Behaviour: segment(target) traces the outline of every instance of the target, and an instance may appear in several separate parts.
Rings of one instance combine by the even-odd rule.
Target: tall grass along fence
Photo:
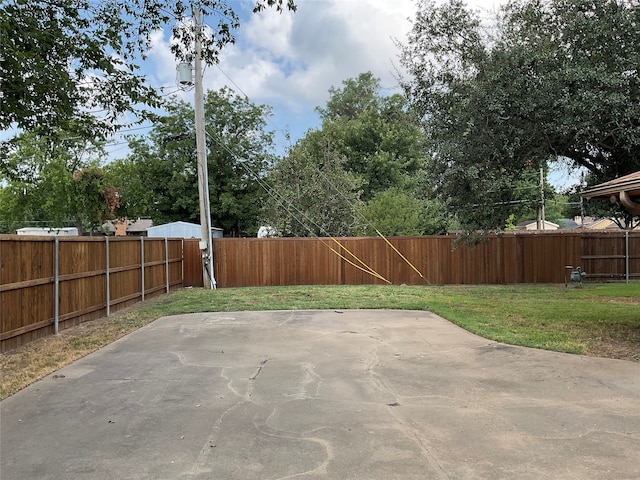
[[[385,281],[364,272],[365,264],[393,284],[421,285],[436,284],[500,284],[523,283],[561,283],[570,278],[571,270],[565,267],[580,267],[587,275],[584,280],[621,281],[640,278],[640,232],[578,232],[506,233],[476,239],[473,245],[457,241],[455,236],[413,237],[396,237],[388,239],[394,249],[382,238],[340,238],[336,241],[326,238],[283,238],[277,239],[235,238],[213,239],[215,276],[219,287],[295,285],[316,284],[381,284]],[[201,259],[197,241],[185,240],[185,285],[202,286]]]
[[[146,238],[32,237],[0,235],[0,333],[1,351],[6,351],[35,339],[88,320],[110,315],[113,311],[182,286],[183,280],[183,239]]]

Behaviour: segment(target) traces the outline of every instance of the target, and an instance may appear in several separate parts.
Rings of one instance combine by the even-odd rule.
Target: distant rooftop
[[[139,233],[146,232],[147,229],[153,226],[153,222],[151,219],[139,218],[135,220],[128,220],[127,230],[126,228],[127,233]]]

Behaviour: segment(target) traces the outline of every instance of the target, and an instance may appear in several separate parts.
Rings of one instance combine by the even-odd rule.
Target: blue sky
[[[270,9],[255,15],[250,13],[252,1],[230,2],[241,15],[242,27],[236,32],[237,42],[222,51],[219,65],[206,67],[203,81],[205,89],[217,90],[225,85],[247,95],[252,102],[271,106],[274,113],[269,126],[276,132],[278,146],[281,154],[287,143],[284,132],[288,131],[294,142],[310,128],[318,128],[318,117],[314,109],[327,103],[329,87],[339,87],[343,81],[370,70],[382,80],[383,87],[387,93],[399,91],[393,73],[397,60],[397,50],[393,38],[403,41],[410,28],[409,18],[414,14],[415,6],[411,0],[299,0],[297,12],[278,13]],[[167,32],[156,32],[145,69],[149,80],[154,86],[176,87],[175,59],[169,50],[170,39]],[[179,98],[192,101],[193,91],[178,93]],[[215,24],[216,19],[205,19],[205,23]]]
[[[292,141],[298,140],[310,128],[317,128],[320,123],[314,107],[326,105],[330,86],[341,87],[342,81],[368,71],[381,78],[385,93],[399,92],[394,72],[398,64],[398,51],[393,39],[404,41],[411,26],[410,20],[417,10],[413,0],[298,0],[298,12],[278,13],[269,9],[259,14],[250,14],[253,2],[249,0],[233,0],[229,3],[241,14],[241,27],[236,33],[237,44],[228,46],[221,53],[219,65],[206,67],[204,78],[204,88],[214,90],[227,86],[247,95],[252,102],[271,106],[274,113],[270,126],[275,132],[280,154],[287,145],[284,132],[289,131]],[[153,86],[164,87],[167,92],[178,91],[176,80],[176,62],[169,48],[169,32],[156,32],[153,37],[153,46],[142,69]],[[469,3],[485,9],[494,7],[493,0],[473,0]],[[193,91],[176,92],[178,97],[191,102],[193,98]],[[217,19],[209,18],[204,22],[215,26]]]
[[[241,16],[241,27],[236,33],[236,44],[226,47],[221,53],[219,65],[206,67],[203,80],[205,90],[215,90],[227,86],[248,97],[253,103],[270,105],[274,114],[268,127],[276,132],[277,151],[282,154],[289,143],[285,136],[288,131],[293,144],[309,129],[319,127],[319,120],[315,107],[325,106],[330,87],[341,87],[343,80],[356,77],[361,73],[370,71],[380,79],[385,93],[399,92],[395,70],[399,67],[398,52],[394,39],[404,43],[416,10],[415,0],[298,0],[298,9],[296,13],[287,12],[279,14],[270,9],[256,15],[250,14],[253,2],[249,0],[231,0],[231,4]],[[176,62],[169,49],[169,32],[156,32],[153,37],[153,46],[143,67],[143,71],[151,84],[164,89],[189,102],[193,102],[193,90],[179,91],[176,79]],[[481,11],[483,17],[488,18],[500,4],[500,0],[469,0],[468,5]],[[111,159],[126,155],[126,147],[117,136],[111,149]],[[557,184],[567,183],[567,173],[561,170],[553,174],[553,182]],[[208,18],[203,21],[214,26],[218,19]],[[131,133],[145,133],[143,129]]]

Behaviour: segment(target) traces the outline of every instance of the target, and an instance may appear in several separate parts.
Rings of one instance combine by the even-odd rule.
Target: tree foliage
[[[398,188],[394,187],[376,194],[367,204],[363,211],[364,216],[368,222],[364,230],[367,235],[376,236],[378,231],[387,236],[404,236],[445,234],[449,225],[441,204],[436,199],[419,199]]]
[[[378,222],[377,230],[386,235],[430,233],[441,228],[431,225],[431,221],[438,223],[441,219],[437,210],[426,208],[431,192],[424,147],[424,137],[417,118],[407,106],[406,100],[400,95],[383,96],[379,79],[368,72],[343,82],[342,88],[331,87],[329,100],[324,108],[316,108],[322,119],[322,128],[308,132],[274,168],[269,179],[274,185],[277,193],[283,192],[299,212],[278,208],[279,199],[271,199],[264,218],[283,235],[348,235],[375,234],[377,229],[367,227],[367,223]],[[307,216],[313,226],[309,228],[299,220],[301,213]],[[435,214],[438,219],[426,219],[421,216]],[[403,217],[408,223],[402,227],[397,223]],[[384,200],[392,200],[382,213]]]
[[[4,230],[10,232],[25,226],[61,227],[71,225],[77,226],[80,233],[98,231],[106,219],[112,219],[119,202],[117,191],[108,181],[100,167],[100,158],[103,153],[99,145],[90,144],[67,136],[41,136],[34,133],[23,133],[10,143],[11,147],[0,162],[0,182],[5,184],[0,191],[0,222]]]
[[[382,96],[380,80],[367,71],[356,78],[344,80],[342,89],[333,87],[329,90],[330,96],[325,109],[317,108],[322,120],[321,136],[322,140],[317,150],[321,152],[329,142],[332,149],[346,158],[345,169],[361,177],[363,184],[362,200],[368,201],[377,193],[392,187],[399,187],[405,189],[415,188],[417,175],[423,170],[425,163],[422,132],[417,118],[407,107],[406,100],[400,95]]]
[[[151,33],[159,29],[170,28],[174,39],[173,50],[179,58],[192,51],[194,32],[192,22],[183,21],[197,5],[204,18],[216,18],[218,23],[202,36],[204,60],[208,63],[216,62],[221,48],[234,40],[233,33],[239,25],[239,19],[229,0],[56,0],[4,0],[0,9],[0,82],[1,102],[0,129],[15,127],[26,130],[59,128],[68,129],[69,123],[80,118],[76,125],[85,129],[93,125],[92,133],[111,130],[121,115],[141,105],[158,106],[160,96],[140,72],[140,66],[150,46]],[[254,12],[270,7],[295,10],[294,0],[256,0]],[[101,111],[98,120],[89,111]]]
[[[461,0],[452,0],[439,7],[429,0],[418,2],[418,13],[407,43],[402,48],[401,61],[409,73],[403,84],[413,106],[422,116],[439,178],[438,193],[469,227],[500,228],[522,198],[516,187],[523,177],[530,176],[549,161],[566,161],[573,167],[584,167],[590,171],[594,182],[604,181],[640,169],[640,74],[640,8],[615,0],[513,0],[502,8],[492,29],[484,29],[477,13],[469,10]]]
[[[319,142],[324,138],[317,132],[310,132],[292,148],[286,156],[277,162],[270,171],[266,180],[270,190],[270,194],[263,210],[264,222],[273,228],[279,236],[294,237],[319,236],[350,236],[362,231],[364,221],[358,213],[362,205],[360,198],[362,183],[358,176],[345,170],[346,158],[331,148],[331,144],[327,143],[320,159],[317,157]]]
[[[273,133],[266,131],[266,119],[270,114],[269,107],[252,104],[248,99],[235,95],[228,87],[217,91],[208,91],[205,96],[205,120],[207,136],[207,158],[212,225],[223,228],[227,235],[253,234],[257,233],[263,191],[258,180],[265,175],[266,167],[273,162]],[[121,203],[118,215],[133,217],[150,217],[157,223],[176,221],[188,221],[199,223],[199,209],[193,109],[187,102],[173,100],[168,103],[166,115],[155,117],[151,132],[144,137],[131,137],[130,142],[131,153],[126,159],[113,162],[108,168],[112,181],[120,189]]]

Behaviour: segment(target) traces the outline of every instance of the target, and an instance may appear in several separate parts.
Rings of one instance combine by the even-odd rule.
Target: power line
[[[388,240],[358,209],[351,205],[352,209],[365,223],[374,228],[376,232],[406,263],[424,279],[424,277],[420,271],[394,246]],[[312,166],[321,176],[329,186],[341,196],[347,203],[351,204],[351,203],[344,193],[333,184],[324,173],[319,170],[316,165],[312,164]],[[251,101],[249,97],[237,84],[222,68],[219,64],[215,64],[220,71],[248,101]],[[267,119],[267,122],[271,124],[276,130],[280,130],[286,136],[284,137],[289,138],[287,134],[271,121],[271,119]],[[294,215],[292,216],[313,234],[310,228],[303,224]],[[301,213],[309,220],[309,218],[302,212],[298,210]],[[269,194],[269,189],[265,189]],[[247,168],[242,161],[241,163]],[[232,153],[230,149],[228,153]],[[282,201],[287,202],[283,198]],[[318,224],[314,225],[318,228]],[[288,210],[290,214],[292,213]]]
[[[283,196],[277,192],[255,172],[234,152],[218,137],[216,138],[207,132],[207,136],[215,142],[237,161],[249,174],[253,176],[258,184],[264,189],[266,193],[276,201],[278,205],[282,207],[302,226],[314,237],[319,240],[333,252],[353,266],[360,270],[384,281],[390,285],[390,282],[341,244],[322,226],[309,217],[305,212],[301,210]],[[318,230],[324,232],[334,242],[347,252],[358,262],[363,266],[359,266],[347,258],[316,234],[309,225],[315,226]],[[298,216],[305,218],[302,221]]]

